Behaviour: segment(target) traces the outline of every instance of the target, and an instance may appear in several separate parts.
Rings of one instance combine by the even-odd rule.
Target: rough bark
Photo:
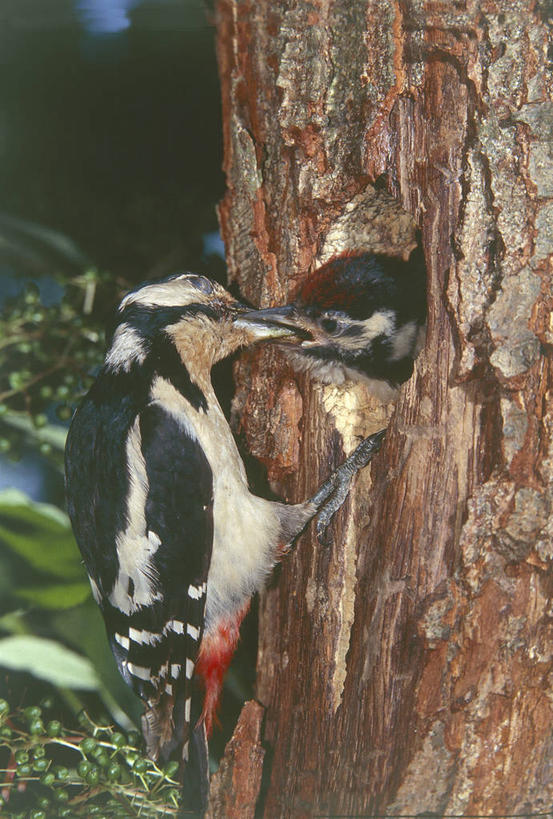
[[[264,714],[264,707],[254,701],[249,701],[243,707],[233,735],[226,748],[224,757],[217,772],[211,777],[210,790],[210,804],[206,819],[253,819],[261,785],[264,755],[264,750],[261,743],[261,731]]]
[[[553,470],[551,259],[553,248],[553,97],[548,2],[389,0],[219,0],[218,51],[222,85],[227,193],[219,211],[231,277],[254,305],[280,304],[325,257],[363,241],[347,216],[355,205],[372,222],[375,197],[369,184],[385,173],[388,189],[420,225],[429,272],[428,342],[394,408],[384,408],[359,385],[343,391],[295,375],[279,352],[268,350],[243,357],[238,370],[240,427],[251,451],[266,464],[271,484],[288,500],[304,499],[364,434],[390,422],[385,445],[333,523],[325,547],[305,535],[261,602],[257,695],[266,710],[263,734],[265,786],[258,800],[258,815],[266,817],[433,813],[502,815],[550,810],[553,794],[552,478]]]

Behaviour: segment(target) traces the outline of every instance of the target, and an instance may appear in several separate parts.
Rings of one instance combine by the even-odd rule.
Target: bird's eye
[[[213,293],[213,286],[210,280],[203,276],[189,276],[188,279],[189,283],[193,285],[197,289],[204,293],[209,295]]]
[[[322,329],[329,333],[333,333],[337,328],[338,324],[336,319],[330,318],[322,318],[320,321],[320,325]]]

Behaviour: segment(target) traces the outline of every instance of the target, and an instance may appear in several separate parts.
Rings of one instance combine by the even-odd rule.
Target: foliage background
[[[199,270],[225,282],[225,271],[214,208],[223,191],[218,81],[209,13],[198,0],[3,0],[0,10],[0,340],[0,694],[12,707],[23,708],[53,694],[57,716],[70,723],[84,707],[92,717],[128,730],[138,724],[141,707],[117,673],[65,513],[62,464],[65,433],[75,405],[92,380],[104,354],[104,327],[121,293],[141,280],[184,269]],[[223,702],[223,730],[213,744],[215,758],[221,751],[252,678],[256,637],[251,628],[241,652],[251,660],[235,664]],[[229,370],[222,369],[217,378],[224,392],[231,388]]]

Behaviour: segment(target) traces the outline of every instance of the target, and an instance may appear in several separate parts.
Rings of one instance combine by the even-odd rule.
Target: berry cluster
[[[156,817],[178,815],[179,789],[175,778],[179,764],[171,761],[163,769],[141,754],[139,733],[131,730],[126,736],[109,726],[95,724],[83,711],[79,716],[80,731],[67,730],[58,719],[45,720],[43,711],[50,710],[52,702],[44,700],[40,706],[30,706],[23,709],[12,709],[6,700],[0,700],[0,813],[12,819],[44,819],[52,817]]]

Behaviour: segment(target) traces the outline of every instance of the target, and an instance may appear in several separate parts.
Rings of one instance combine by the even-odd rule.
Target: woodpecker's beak
[[[252,321],[274,326],[276,330],[272,338],[280,338],[284,341],[299,344],[304,344],[308,346],[315,336],[320,334],[317,325],[293,304],[254,311],[248,311],[247,318]]]
[[[268,340],[283,339],[297,341],[304,335],[301,329],[290,320],[287,312],[296,309],[291,306],[270,308],[264,310],[248,311],[239,314],[234,320],[234,326],[247,332],[256,340]]]

